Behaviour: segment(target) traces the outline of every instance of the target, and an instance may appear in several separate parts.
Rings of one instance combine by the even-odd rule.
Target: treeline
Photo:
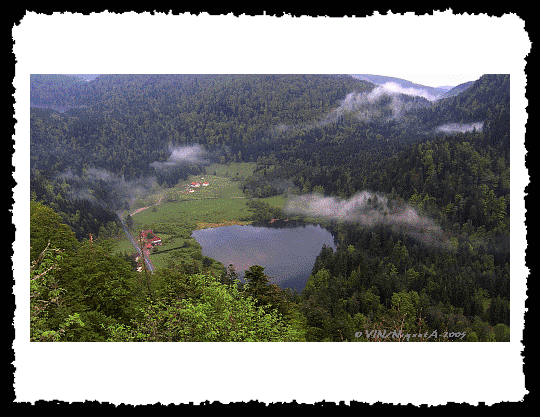
[[[349,224],[340,231],[340,244],[335,252],[330,248],[324,248],[317,258],[313,271],[301,295],[303,302],[303,314],[307,317],[309,329],[306,337],[307,341],[340,340],[354,340],[354,332],[363,331],[370,322],[382,321],[399,307],[396,299],[406,298],[410,307],[407,312],[408,325],[403,329],[411,332],[419,329],[417,325],[423,321],[424,329],[435,330],[440,334],[444,331],[465,332],[470,336],[465,340],[496,341],[507,341],[510,322],[510,271],[508,262],[501,263],[493,254],[476,245],[473,236],[461,236],[455,239],[455,250],[442,250],[419,243],[407,235],[383,228],[368,229]],[[504,331],[505,336],[498,335],[494,327]]]

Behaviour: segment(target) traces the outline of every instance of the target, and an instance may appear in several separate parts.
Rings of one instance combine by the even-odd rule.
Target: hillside
[[[30,99],[30,103],[31,107],[44,107],[48,106],[69,107],[74,107],[88,104],[88,96],[86,83],[79,78],[65,75],[46,75],[32,74],[30,77],[30,86],[31,90]]]
[[[373,85],[348,76],[326,75],[102,75],[86,83],[69,76],[32,76],[32,103],[87,106],[60,113],[42,108],[31,110],[31,189],[38,199],[53,204],[68,218],[77,219],[76,212],[85,213],[107,211],[114,212],[133,196],[133,190],[148,190],[153,184],[168,186],[204,171],[204,165],[211,163],[258,162],[255,174],[244,182],[246,192],[263,197],[277,195],[291,186],[300,190],[318,185],[328,193],[337,193],[347,184],[348,195],[355,191],[349,179],[369,171],[374,162],[390,157],[411,144],[447,132],[468,129],[458,124],[481,123],[489,144],[503,143],[508,147],[509,78],[485,75],[463,93],[432,103],[424,99],[378,89]],[[115,216],[101,213],[102,224],[113,221]],[[88,234],[90,223],[77,234]]]
[[[422,90],[426,92],[435,98],[438,98],[445,93],[446,90],[444,88],[432,87],[419,84],[403,79],[399,78],[379,75],[365,74],[355,74],[353,76],[359,79],[367,81],[377,85],[382,85],[386,83],[395,83],[402,87],[406,89],[411,89]]]
[[[455,96],[465,91],[472,86],[475,82],[474,81],[470,81],[465,83],[459,84],[459,85],[452,88],[450,88],[439,97],[441,99]]]

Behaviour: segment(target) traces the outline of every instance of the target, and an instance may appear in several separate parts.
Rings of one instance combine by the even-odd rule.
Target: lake
[[[254,265],[259,265],[265,268],[264,273],[271,278],[271,282],[277,284],[281,287],[295,289],[300,292],[304,287],[311,272],[316,258],[324,245],[332,247],[335,251],[336,247],[333,235],[327,230],[319,225],[295,225],[280,221],[268,226],[238,225],[204,229],[194,231],[192,235],[201,246],[203,255],[219,261],[226,267],[230,264],[234,265],[236,272],[243,277],[245,270]]]

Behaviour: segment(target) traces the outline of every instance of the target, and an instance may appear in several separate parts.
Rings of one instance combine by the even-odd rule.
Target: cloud
[[[160,170],[180,165],[191,164],[207,164],[208,162],[205,158],[206,153],[200,145],[196,144],[191,146],[175,147],[169,144],[169,149],[171,153],[168,159],[164,162],[155,161],[149,164],[157,170]]]
[[[435,130],[436,132],[449,133],[461,132],[462,133],[472,131],[475,129],[478,131],[481,131],[483,127],[484,122],[478,122],[474,123],[465,124],[459,123],[452,123],[439,126]]]
[[[400,200],[390,200],[384,195],[367,191],[363,191],[348,199],[343,199],[321,195],[316,193],[303,195],[288,200],[283,210],[289,214],[296,214],[320,218],[358,223],[367,227],[384,226],[389,226],[397,231],[401,231],[413,238],[427,245],[445,248],[449,248],[449,241],[441,228],[430,219],[419,215],[415,209]]]
[[[341,116],[347,112],[354,113],[359,119],[368,121],[379,120],[390,120],[402,117],[408,111],[420,107],[429,105],[429,101],[435,100],[436,96],[432,95],[425,90],[412,88],[405,88],[396,83],[391,82],[375,87],[372,91],[359,93],[355,92],[350,93],[341,101],[340,105],[324,118],[318,125],[322,125],[336,121]]]
[[[397,83],[393,82],[389,82],[376,87],[369,95],[369,99],[373,100],[382,94],[396,95],[401,94],[411,96],[415,96],[422,97],[429,101],[435,101],[437,98],[437,96],[429,93],[427,90],[410,87],[403,87]]]
[[[69,186],[66,190],[66,197],[72,200],[85,200],[91,203],[112,209],[121,208],[124,201],[129,201],[136,197],[140,197],[149,193],[151,189],[156,183],[156,176],[143,177],[137,180],[131,181],[125,181],[124,178],[106,170],[101,168],[89,168],[83,172],[80,176],[74,173],[69,169],[56,176],[56,180],[64,180]]]

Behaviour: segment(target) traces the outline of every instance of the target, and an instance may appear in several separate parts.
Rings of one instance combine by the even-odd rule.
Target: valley
[[[409,333],[423,328],[467,334],[456,342],[508,340],[510,303],[510,82],[508,74],[485,74],[476,81],[435,91],[404,80],[382,76],[358,78],[347,75],[108,75],[82,81],[70,76],[33,75],[30,81],[32,95],[30,163],[32,272],[42,281],[35,303],[49,306],[46,316],[37,308],[32,340],[107,341],[373,341],[354,336],[358,329],[394,328],[399,321]],[[158,238],[159,245],[145,237],[146,268],[140,258],[140,233]],[[55,307],[49,298],[53,287],[62,289],[63,308]],[[78,316],[85,327],[71,321]]]

